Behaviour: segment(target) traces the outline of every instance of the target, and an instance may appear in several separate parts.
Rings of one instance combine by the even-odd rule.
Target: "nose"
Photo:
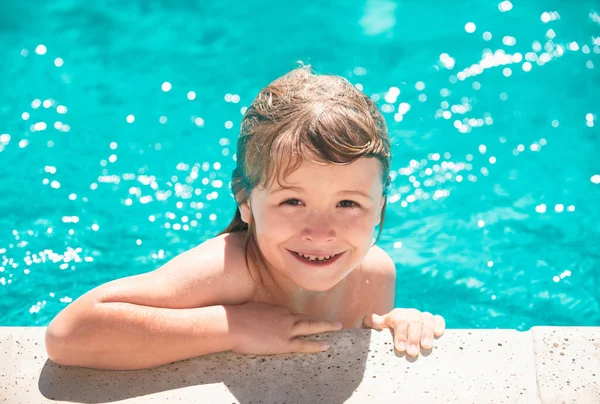
[[[302,239],[306,241],[324,243],[333,242],[337,236],[335,227],[333,221],[323,213],[313,212],[306,218],[302,233]]]

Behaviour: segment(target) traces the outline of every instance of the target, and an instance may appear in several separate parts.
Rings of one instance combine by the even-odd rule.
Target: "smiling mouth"
[[[301,253],[289,250],[298,260],[312,264],[328,264],[332,262],[337,260],[337,258],[343,254],[343,252],[337,254],[322,256],[314,256]]]

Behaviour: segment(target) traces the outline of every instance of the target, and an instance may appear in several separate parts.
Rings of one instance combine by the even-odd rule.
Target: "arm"
[[[228,235],[209,240],[199,246],[176,257],[158,269],[152,272],[116,280],[100,286],[82,296],[59,313],[50,324],[46,332],[46,346],[50,359],[60,364],[105,369],[138,369],[151,367],[197,356],[231,349],[233,342],[230,333],[229,319],[236,305],[247,302],[252,297],[254,285],[247,271],[243,258],[243,240],[238,236]]]
[[[63,333],[52,323],[46,334],[46,346],[50,360],[63,365],[115,370],[129,370],[149,368],[184,359],[231,349],[232,341],[228,333],[227,306],[215,306],[192,309],[166,309],[116,302],[84,305],[81,301],[81,306],[89,312],[74,324],[74,329]]]

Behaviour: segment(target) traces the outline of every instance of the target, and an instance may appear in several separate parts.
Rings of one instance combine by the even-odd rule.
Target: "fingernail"
[[[340,329],[342,328],[342,324],[339,322],[335,322],[334,325],[336,328]]]
[[[418,347],[415,345],[410,345],[409,348],[409,353],[413,355],[417,355],[418,353]]]
[[[432,342],[432,340],[428,338],[426,338],[422,341],[422,345],[427,346],[427,347],[431,346]]]
[[[324,351],[330,348],[330,344],[326,342],[325,342],[321,344],[321,347],[323,351]]]
[[[404,342],[400,342],[398,343],[397,344],[397,350],[400,351],[405,351],[406,347]]]

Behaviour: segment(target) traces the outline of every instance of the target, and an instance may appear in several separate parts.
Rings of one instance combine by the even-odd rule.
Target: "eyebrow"
[[[359,195],[369,199],[371,199],[370,195],[361,190],[344,190],[337,192],[336,195]],[[272,193],[273,194],[285,191],[292,191],[300,193],[304,193],[304,189],[300,187],[290,186],[286,186],[288,187],[278,187],[273,190]]]

